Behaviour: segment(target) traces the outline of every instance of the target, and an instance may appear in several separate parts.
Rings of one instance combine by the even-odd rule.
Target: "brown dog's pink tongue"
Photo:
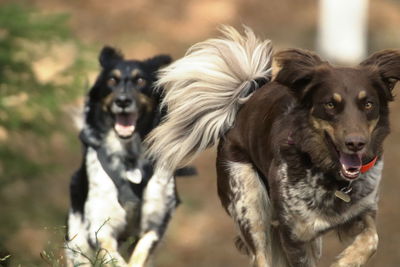
[[[361,155],[357,154],[350,154],[340,153],[340,162],[345,169],[357,169],[357,170],[361,169],[362,163],[362,159]]]

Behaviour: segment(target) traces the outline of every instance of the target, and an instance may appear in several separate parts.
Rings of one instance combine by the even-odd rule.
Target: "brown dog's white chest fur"
[[[284,163],[280,165],[278,173],[278,179],[280,182],[280,187],[282,199],[282,205],[283,209],[282,213],[285,224],[291,225],[293,234],[301,241],[307,241],[311,240],[320,234],[339,225],[343,224],[367,210],[376,210],[377,206],[377,194],[383,166],[383,161],[379,161],[374,168],[360,177],[358,181],[361,188],[364,184],[374,189],[368,194],[354,203],[350,201],[345,211],[335,215],[327,215],[325,210],[318,208],[311,208],[312,204],[319,206],[319,202],[324,201],[324,207],[331,207],[332,211],[335,207],[335,201],[339,201],[332,191],[328,191],[316,184],[319,179],[324,179],[322,173],[313,175],[308,171],[304,181],[294,185],[289,185],[287,168],[287,164]]]

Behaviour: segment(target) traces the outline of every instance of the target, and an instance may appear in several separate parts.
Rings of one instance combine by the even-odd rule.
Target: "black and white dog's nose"
[[[132,99],[129,98],[123,95],[120,96],[119,95],[115,101],[115,103],[118,107],[123,108],[129,107],[132,103],[133,102]]]
[[[365,146],[367,142],[366,138],[364,136],[358,135],[350,135],[345,138],[345,144],[348,149],[354,152],[357,152],[363,149]]]

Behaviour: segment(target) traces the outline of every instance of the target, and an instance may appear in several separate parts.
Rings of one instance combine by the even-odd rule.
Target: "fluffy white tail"
[[[271,79],[271,60],[272,46],[269,40],[262,41],[258,39],[250,28],[245,27],[245,35],[242,35],[232,27],[224,26],[221,31],[225,37],[218,39],[210,39],[192,46],[184,57],[165,68],[161,70],[158,85],[164,88],[166,93],[162,105],[168,109],[166,118],[162,124],[153,130],[147,139],[149,146],[148,154],[157,161],[157,167],[174,170],[181,164],[186,164],[200,152],[216,142],[233,125],[238,108],[248,99],[252,91],[257,85],[256,79]]]

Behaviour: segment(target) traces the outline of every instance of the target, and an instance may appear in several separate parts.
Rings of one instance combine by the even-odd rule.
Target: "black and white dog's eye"
[[[146,80],[142,78],[138,77],[140,78],[137,78],[136,82],[139,87],[143,87],[146,83]]]
[[[117,78],[113,77],[110,77],[107,82],[107,84],[110,88],[111,87],[115,86],[118,82]]]

